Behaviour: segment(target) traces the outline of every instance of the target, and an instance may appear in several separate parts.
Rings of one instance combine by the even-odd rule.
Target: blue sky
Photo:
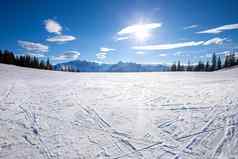
[[[0,10],[0,33],[1,37],[0,48],[12,50],[18,54],[31,54],[42,58],[49,57],[53,63],[63,62],[77,59],[110,63],[115,63],[119,61],[125,61],[141,63],[165,63],[169,64],[178,60],[195,62],[199,60],[206,60],[214,51],[223,56],[229,51],[238,47],[238,18],[237,14],[238,6],[238,1],[233,0],[172,0],[97,0],[53,1],[13,0],[11,1],[1,1]]]

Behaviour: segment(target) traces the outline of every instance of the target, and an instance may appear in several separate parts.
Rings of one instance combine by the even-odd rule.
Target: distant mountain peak
[[[83,60],[74,60],[76,61],[65,62],[67,63],[62,63],[54,65],[54,70],[61,70],[62,68],[69,67],[73,69],[78,70],[81,72],[159,72],[163,71],[168,70],[168,66],[163,65],[159,64],[139,64],[131,62],[127,62],[119,61],[118,63],[114,64],[110,64],[100,63]]]

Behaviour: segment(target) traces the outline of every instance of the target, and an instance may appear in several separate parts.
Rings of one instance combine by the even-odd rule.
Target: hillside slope
[[[18,158],[51,159],[55,158],[106,159],[120,158],[125,159],[152,159],[156,158],[165,159],[208,159],[212,158],[237,159],[238,151],[238,68],[227,71],[200,73],[185,72],[155,73],[80,73],[58,72],[32,69],[0,64],[0,158],[13,159]]]

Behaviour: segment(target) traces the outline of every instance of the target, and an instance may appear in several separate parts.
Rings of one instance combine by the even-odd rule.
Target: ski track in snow
[[[54,159],[74,158],[81,159],[238,159],[238,69],[208,73],[177,72],[173,73],[72,73],[38,70],[0,64],[0,158],[13,159],[17,158]]]

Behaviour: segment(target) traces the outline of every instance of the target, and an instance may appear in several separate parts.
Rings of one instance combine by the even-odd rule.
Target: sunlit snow
[[[38,70],[0,64],[0,158],[13,159],[17,158],[24,159],[30,158],[39,159],[47,158],[78,159],[114,159],[118,158],[125,159],[153,159],[157,158],[164,159],[209,159],[213,158],[228,159],[236,159],[238,155],[238,69],[203,73],[182,72],[168,73],[74,73]]]

